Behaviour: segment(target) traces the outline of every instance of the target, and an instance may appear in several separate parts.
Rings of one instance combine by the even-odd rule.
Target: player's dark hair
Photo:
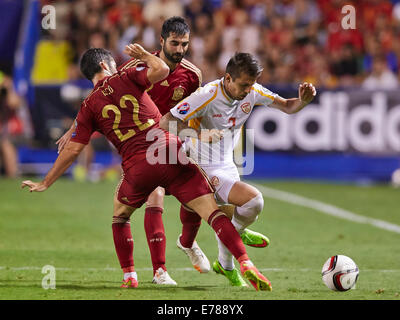
[[[263,70],[263,68],[255,57],[249,53],[237,52],[229,61],[226,68],[226,73],[229,73],[233,80],[239,77],[243,72],[250,76],[255,78],[259,76]]]
[[[174,16],[164,21],[163,26],[162,24],[161,36],[164,40],[168,38],[170,35],[170,33],[177,34],[175,35],[181,36],[186,35],[184,34],[190,33],[190,29],[184,18],[176,16]]]
[[[100,72],[102,68],[101,69],[100,62],[104,60],[107,64],[111,65],[111,61],[113,60],[112,54],[108,50],[101,48],[89,48],[82,56],[80,62],[80,69],[82,73],[87,79],[92,80],[96,73]]]

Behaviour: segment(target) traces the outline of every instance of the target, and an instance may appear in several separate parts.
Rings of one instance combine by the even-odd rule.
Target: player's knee
[[[118,207],[120,208],[115,208],[113,214],[114,217],[121,217],[129,219],[132,214],[134,210],[133,208],[127,207]]]
[[[161,187],[159,187],[155,189],[152,194],[156,197],[159,198],[163,198],[165,195],[165,189]]]
[[[253,217],[255,219],[262,212],[264,204],[264,200],[262,195],[263,194],[259,193],[258,194],[242,206],[236,208],[237,213],[240,215],[249,217]]]
[[[150,194],[146,202],[146,207],[158,207],[163,208],[163,203],[165,194],[165,190],[162,188],[158,187]]]
[[[258,193],[257,196],[256,196],[249,201],[249,202],[253,208],[254,211],[258,214],[262,212],[264,205],[264,201],[263,197],[261,193]]]
[[[113,216],[116,217],[130,218],[135,209],[135,208],[125,205],[118,201],[118,199],[114,199],[114,203]]]

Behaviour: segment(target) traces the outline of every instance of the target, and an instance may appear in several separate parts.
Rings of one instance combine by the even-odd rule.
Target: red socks
[[[165,258],[166,240],[164,228],[162,220],[162,209],[158,207],[146,208],[144,222],[147,239],[150,250],[154,272],[160,267],[166,270],[165,265]],[[208,219],[208,223],[214,230],[219,238],[222,242],[239,262],[249,259],[242,241],[238,233],[227,216],[221,210],[217,210],[212,213]],[[113,217],[112,229],[114,242],[117,255],[122,269],[126,272],[134,271],[133,251],[134,246],[129,219],[121,217]],[[201,218],[196,214],[188,211],[181,207],[181,220],[183,224],[182,235],[180,239],[181,243],[184,247],[191,248],[198,231],[201,222]]]
[[[221,241],[238,261],[240,263],[245,260],[249,260],[243,243],[238,233],[232,224],[229,218],[220,210],[217,210],[212,213],[208,219],[208,223],[214,230]]]
[[[134,267],[133,254],[134,244],[131,231],[129,219],[121,217],[113,217],[112,229],[115,248],[120,264],[121,268],[126,272],[134,271]]]
[[[162,215],[163,209],[159,207],[149,207],[145,209],[144,224],[147,240],[150,251],[153,268],[153,275],[159,267],[166,271],[165,264],[166,239],[164,227],[162,219]]]
[[[180,242],[184,248],[191,248],[198,232],[199,228],[201,224],[201,218],[197,213],[189,211],[186,209],[181,204],[180,213],[180,217],[182,224],[182,233],[180,238]]]

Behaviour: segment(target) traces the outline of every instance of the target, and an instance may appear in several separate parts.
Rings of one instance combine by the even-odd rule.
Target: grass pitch
[[[139,279],[139,288],[132,290],[120,290],[122,275],[114,249],[111,230],[112,200],[116,183],[106,182],[96,183],[77,183],[66,178],[58,180],[47,192],[32,194],[20,188],[21,180],[0,180],[0,300],[82,299],[107,300],[287,300],[400,300],[400,234],[366,224],[362,224],[326,215],[313,209],[300,206],[280,200],[265,198],[264,212],[251,228],[270,236],[271,245],[266,249],[247,248],[249,255],[259,269],[272,281],[273,292],[257,292],[252,288],[231,288],[226,279],[214,273],[200,274],[192,268],[188,258],[174,245],[182,227],[179,218],[179,203],[171,196],[166,197],[164,215],[167,240],[167,267],[170,274],[178,283],[177,287],[160,287],[151,283],[152,277],[151,262],[143,225],[144,208],[136,211],[131,220],[135,248],[134,257]],[[294,182],[258,182],[268,187],[285,191],[324,202],[361,215],[400,225],[400,190],[385,186],[358,186],[318,183]],[[342,254],[349,256],[358,264],[360,271],[356,289],[345,292],[333,292],[326,288],[321,279],[321,267],[331,255]],[[217,257],[216,241],[211,228],[203,221],[197,240],[211,262]],[[42,288],[42,269],[46,264],[56,267],[56,290]]]

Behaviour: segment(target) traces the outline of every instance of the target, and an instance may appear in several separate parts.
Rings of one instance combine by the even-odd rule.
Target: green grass
[[[252,288],[231,288],[223,277],[214,273],[200,274],[192,268],[186,256],[176,248],[175,242],[181,227],[178,202],[171,196],[166,197],[164,216],[167,239],[167,267],[172,278],[178,282],[178,287],[160,287],[151,283],[152,277],[150,257],[143,226],[143,208],[135,212],[132,218],[132,230],[135,243],[134,259],[139,278],[139,287],[134,290],[123,290],[119,288],[122,276],[114,249],[111,230],[112,200],[116,183],[79,183],[66,179],[61,179],[45,193],[32,194],[20,188],[20,180],[1,179],[0,184],[0,299],[60,299],[211,300],[233,299],[250,300],[278,299],[379,300],[400,300],[400,234],[322,214],[314,210],[276,200],[265,198],[264,212],[251,229],[267,234],[271,240],[270,247],[265,249],[248,248],[249,255],[257,266],[272,281],[273,292],[257,292]],[[400,211],[399,207],[400,191],[387,186],[373,186],[365,187],[319,183],[281,182],[272,181],[263,183],[267,186],[331,204],[355,213],[400,225]],[[360,274],[356,289],[345,292],[333,292],[326,288],[321,280],[321,267],[330,256],[343,253],[354,259],[360,268]],[[217,257],[216,241],[211,228],[203,222],[197,240],[211,262]],[[44,276],[41,272],[44,265],[53,265],[56,269],[56,290],[44,290],[41,285]]]

